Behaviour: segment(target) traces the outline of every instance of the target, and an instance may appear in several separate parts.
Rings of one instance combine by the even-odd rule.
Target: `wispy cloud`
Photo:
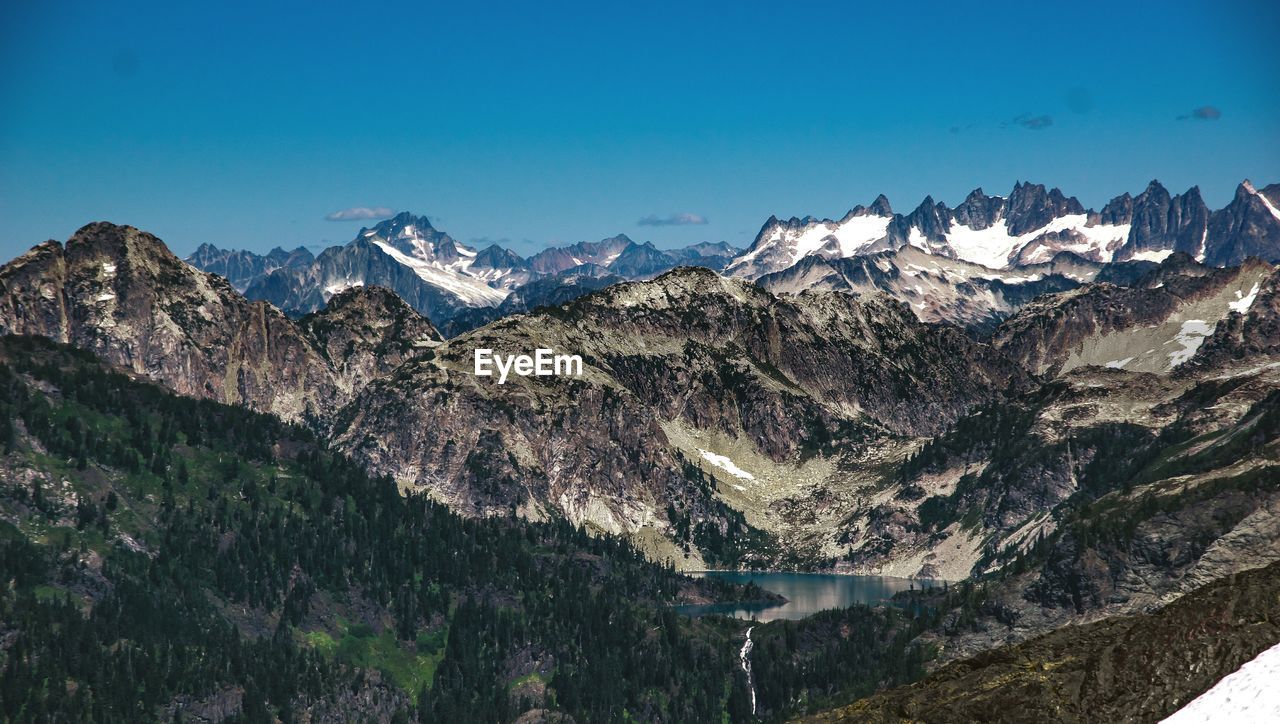
[[[330,213],[325,216],[326,220],[333,221],[372,220],[388,218],[395,215],[395,211],[387,207],[378,206],[374,207],[355,207],[344,209]]]
[[[1221,118],[1222,112],[1214,106],[1206,105],[1194,109],[1188,113],[1177,117],[1177,120],[1186,120],[1215,121]]]
[[[704,225],[708,223],[707,219],[699,214],[687,213],[680,213],[672,214],[664,218],[652,214],[644,217],[638,220],[637,225],[642,226],[670,226],[693,225]]]
[[[1016,126],[1030,130],[1042,130],[1053,125],[1053,118],[1048,115],[1035,115],[1024,113],[1002,124],[1002,127]]]

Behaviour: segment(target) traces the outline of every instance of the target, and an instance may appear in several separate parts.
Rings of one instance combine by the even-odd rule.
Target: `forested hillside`
[[[239,407],[182,398],[109,369],[90,355],[38,338],[7,337],[0,341],[0,442],[4,449],[0,534],[0,701],[8,719],[78,721],[181,719],[343,720],[351,717],[431,721],[510,721],[523,713],[563,712],[579,720],[709,721],[750,719],[747,684],[737,659],[746,623],[722,618],[689,619],[672,613],[668,602],[766,597],[760,590],[693,580],[651,563],[619,539],[588,535],[563,522],[531,524],[511,519],[464,519],[420,495],[404,495],[387,479],[371,478],[304,429]],[[858,609],[847,612],[872,638],[893,641],[833,670],[813,668],[827,641],[793,635],[815,624],[772,624],[781,643],[763,646],[760,663],[780,676],[760,691],[773,714],[785,713],[814,692],[864,691],[919,676],[921,656],[899,633],[924,625],[910,617]],[[845,626],[846,648],[871,641],[863,635],[851,639]]]

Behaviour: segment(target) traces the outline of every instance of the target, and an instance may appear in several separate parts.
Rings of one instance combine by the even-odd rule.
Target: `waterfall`
[[[747,628],[745,641],[740,653],[740,659],[742,668],[746,675],[751,698],[751,715],[755,716],[757,707],[756,700],[756,694],[752,677],[750,655],[753,645],[751,634],[754,626]]]

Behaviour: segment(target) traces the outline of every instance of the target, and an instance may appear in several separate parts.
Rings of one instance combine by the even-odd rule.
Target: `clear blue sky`
[[[426,214],[461,241],[508,240],[519,251],[620,233],[666,245],[709,239],[747,245],[768,214],[836,216],[882,192],[903,212],[929,194],[955,205],[973,186],[1004,194],[1017,178],[1057,185],[1094,207],[1157,176],[1175,192],[1198,183],[1211,206],[1225,205],[1238,181],[1280,182],[1280,2],[1062,3],[671,3],[440,3],[369,4],[151,3],[48,0],[0,3],[0,256],[6,259],[46,238],[64,239],[87,221],[105,219],[150,229],[183,254],[202,242],[253,249],[350,240],[362,222],[325,221],[326,214],[354,206],[380,206]],[[703,216],[707,224],[639,226],[642,217]],[[1208,105],[1221,114],[1215,121],[1191,113]]]

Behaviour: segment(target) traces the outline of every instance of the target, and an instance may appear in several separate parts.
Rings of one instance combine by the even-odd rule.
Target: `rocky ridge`
[[[320,420],[368,381],[367,373],[394,363],[393,355],[375,362],[370,358],[388,352],[388,344],[403,344],[404,338],[390,339],[390,334],[419,334],[431,341],[439,338],[429,322],[403,308],[384,317],[403,302],[383,291],[353,291],[336,311],[316,316],[304,329],[269,303],[248,301],[222,277],[197,270],[177,259],[158,238],[131,227],[99,222],[80,228],[65,245],[49,240],[0,268],[0,333],[38,335],[86,349],[105,360],[161,383],[180,394],[245,405],[292,420]],[[353,312],[367,297],[368,313],[362,316]],[[360,327],[382,329],[382,338]],[[363,359],[352,369],[352,356]],[[342,350],[333,348],[340,338]]]

